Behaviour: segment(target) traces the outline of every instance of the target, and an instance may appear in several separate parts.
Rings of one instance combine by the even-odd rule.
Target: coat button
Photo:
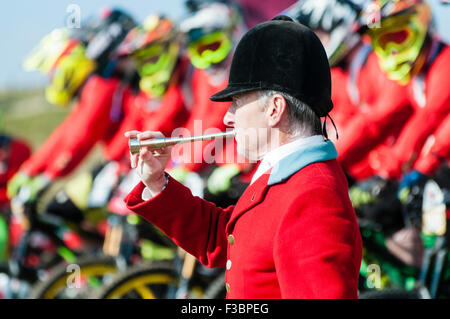
[[[230,291],[230,286],[227,282],[225,285],[225,287],[228,294]]]
[[[251,200],[252,201],[254,201],[256,197],[256,193],[255,191],[252,195]]]
[[[234,243],[234,237],[231,233],[229,236],[228,234],[228,243],[231,245],[235,244]]]
[[[231,269],[231,264],[232,264],[231,260],[227,260],[226,265],[226,269],[229,270]]]

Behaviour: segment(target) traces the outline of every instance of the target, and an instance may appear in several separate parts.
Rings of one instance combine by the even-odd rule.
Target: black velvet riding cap
[[[249,30],[243,37],[237,47],[233,57],[227,88],[211,96],[210,100],[220,102],[231,101],[233,96],[242,93],[255,90],[274,90],[287,93],[309,105],[318,116],[326,116],[334,106],[331,100],[331,81],[329,64],[326,53],[318,37],[308,28],[286,16],[278,16],[271,20],[260,24]]]

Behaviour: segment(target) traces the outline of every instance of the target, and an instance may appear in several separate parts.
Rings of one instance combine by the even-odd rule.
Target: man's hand
[[[166,180],[164,171],[170,159],[171,153],[171,147],[150,151],[147,147],[141,147],[139,154],[131,155],[131,167],[135,169],[143,182],[153,195],[154,195],[162,191],[166,183]],[[143,132],[135,131],[129,131],[124,134],[128,138],[136,138],[140,141],[164,137],[164,135],[160,132],[147,131]]]

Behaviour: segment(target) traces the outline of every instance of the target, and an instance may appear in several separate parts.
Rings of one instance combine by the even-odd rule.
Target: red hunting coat
[[[224,209],[191,194],[190,190],[170,177],[166,188],[152,199],[143,202],[141,195],[145,187],[143,183],[138,184],[126,198],[127,207],[143,217],[161,229],[180,246],[195,256],[205,265],[211,267],[223,267],[227,268],[225,280],[229,298],[356,298],[362,250],[361,238],[354,211],[349,199],[346,179],[336,159],[337,153],[332,142],[328,141],[296,152],[284,158],[273,168],[248,187],[236,205]]]

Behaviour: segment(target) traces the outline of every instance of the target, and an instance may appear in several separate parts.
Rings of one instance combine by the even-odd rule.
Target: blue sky
[[[0,89],[22,87],[39,87],[45,83],[45,77],[35,72],[28,73],[22,70],[22,60],[39,41],[46,34],[55,28],[64,26],[67,15],[66,10],[70,4],[77,4],[81,10],[81,19],[97,13],[100,8],[107,6],[117,6],[129,11],[139,22],[149,14],[157,12],[164,13],[175,19],[182,17],[185,12],[184,0],[132,0],[128,1],[96,0],[41,0],[37,1],[25,0],[16,0],[12,1],[3,1],[0,11],[0,38],[2,42],[0,54]],[[450,43],[450,5],[445,6],[439,5],[440,0],[429,0],[428,2],[432,5],[441,37]]]
[[[45,83],[45,77],[37,72],[26,72],[22,70],[22,62],[24,58],[39,41],[45,35],[55,28],[65,26],[67,15],[66,10],[70,4],[76,4],[80,7],[81,19],[86,18],[98,12],[102,7],[115,6],[126,10],[140,23],[148,14],[159,12],[176,19],[181,17],[185,13],[184,0],[133,0],[129,1],[93,0],[14,0],[12,1],[2,1],[0,12],[0,38],[2,42],[0,54],[0,89],[19,87],[38,87]]]

